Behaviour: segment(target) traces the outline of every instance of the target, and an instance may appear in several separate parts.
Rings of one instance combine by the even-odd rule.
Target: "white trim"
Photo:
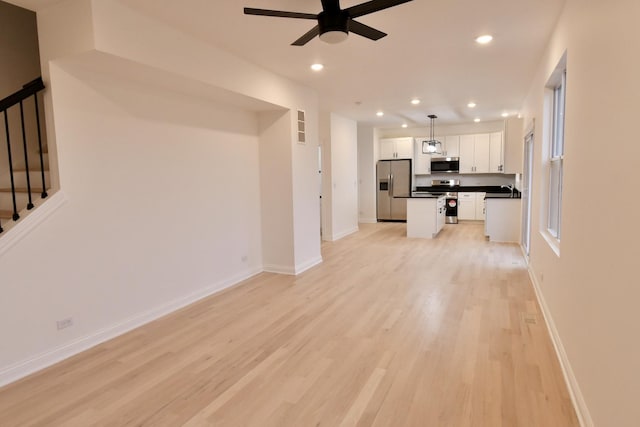
[[[183,297],[174,300],[155,308],[134,316],[63,345],[59,346],[28,359],[11,365],[0,370],[0,387],[20,379],[57,363],[61,361],[98,345],[141,326],[214,294],[218,293],[262,272],[258,267],[217,283]]]
[[[279,274],[290,275],[295,275],[296,273],[295,268],[291,266],[286,266],[271,264],[265,264],[263,267],[263,271],[266,272]]]
[[[560,257],[560,253],[559,240],[552,235],[548,230],[545,230],[540,232],[540,233],[544,240],[545,240],[556,255],[558,257]]]
[[[47,218],[59,208],[66,203],[67,199],[66,195],[60,190],[44,199],[40,199],[34,202],[35,208],[30,212],[22,211],[23,217],[0,235],[0,256],[25,237]]]
[[[359,230],[358,226],[354,226],[356,227],[341,232],[332,234],[331,239],[331,241],[336,241],[354,233],[358,232]]]
[[[295,274],[297,275],[302,273],[312,268],[317,265],[322,264],[323,260],[321,256],[318,256],[318,257],[310,260],[295,267]]]
[[[593,427],[594,424],[585,401],[577,380],[575,376],[558,332],[535,275],[529,263],[528,270],[538,302],[542,310],[543,316],[562,370],[565,382],[567,386],[580,426],[585,427]]]
[[[359,223],[370,224],[377,223],[377,219],[375,218],[360,218],[359,221]]]

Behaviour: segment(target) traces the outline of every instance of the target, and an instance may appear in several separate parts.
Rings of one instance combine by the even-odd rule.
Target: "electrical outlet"
[[[58,331],[59,330],[65,329],[70,327],[73,326],[73,319],[74,318],[71,317],[60,320],[59,319],[56,323]]]

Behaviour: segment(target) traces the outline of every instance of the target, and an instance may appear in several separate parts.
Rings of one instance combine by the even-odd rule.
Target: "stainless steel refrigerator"
[[[411,160],[406,159],[404,160],[380,160],[377,164],[377,217],[378,221],[387,220],[406,220],[407,216],[407,199],[411,194]]]

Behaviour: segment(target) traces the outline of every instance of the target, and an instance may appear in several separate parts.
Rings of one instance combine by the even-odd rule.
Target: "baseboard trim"
[[[23,361],[14,364],[0,370],[0,387],[14,382],[44,369],[82,352],[128,332],[205,298],[232,287],[262,272],[262,268],[254,268],[208,287],[172,301],[108,327],[55,348]]]
[[[358,232],[359,230],[358,226],[356,226],[352,228],[338,233],[331,236],[332,240],[332,241],[336,241],[354,233]]]
[[[44,199],[39,199],[34,201],[35,207],[32,211],[25,215],[17,222],[0,234],[0,257],[13,246],[25,237],[47,218],[63,205],[67,202],[67,198],[63,191],[60,190]]]
[[[271,273],[281,274],[288,275],[296,275],[296,272],[294,267],[271,264],[265,264],[263,268],[263,271]]]
[[[375,218],[360,218],[358,223],[371,224],[377,223],[377,219]]]
[[[323,261],[322,257],[320,256],[317,257],[306,262],[296,266],[295,269],[295,274],[297,275],[302,273],[322,263]]]
[[[573,371],[552,316],[535,275],[529,263],[528,268],[528,272],[533,285],[535,294],[542,311],[545,323],[550,334],[554,348],[562,370],[565,382],[567,385],[572,402],[577,415],[580,426],[585,427],[594,427],[594,424],[575,375]]]

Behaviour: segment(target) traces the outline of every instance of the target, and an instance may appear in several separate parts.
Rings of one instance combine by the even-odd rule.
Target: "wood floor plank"
[[[296,277],[265,273],[8,386],[0,389],[0,423],[1,427],[44,426],[347,426],[578,426],[578,422],[519,248],[515,245],[491,243],[484,238],[482,224],[466,223],[447,225],[435,240],[406,239],[405,223],[362,224],[360,231],[339,241],[322,244],[324,263]]]

